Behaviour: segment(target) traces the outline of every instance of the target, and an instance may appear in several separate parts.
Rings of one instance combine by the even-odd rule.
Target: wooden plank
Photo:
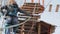
[[[21,8],[31,8],[32,9],[33,8],[34,10],[35,6],[33,7],[28,6],[24,6]],[[39,8],[44,8],[40,6],[35,7],[41,9]]]
[[[24,0],[24,3],[26,3],[26,0]]]
[[[21,9],[24,11],[32,11],[32,9],[29,9],[25,8],[27,9],[23,8]]]
[[[41,25],[42,24],[38,23],[38,34],[41,34]]]
[[[49,12],[51,12],[52,8],[52,4],[50,4],[49,8]]]
[[[42,13],[44,11],[44,7],[40,5],[39,3],[36,3],[37,4],[37,6],[34,5],[35,3],[25,3],[25,5],[23,5],[21,9],[29,13],[32,14],[33,11],[35,7],[37,8],[35,9],[35,14],[39,14],[39,13]],[[29,5],[32,5],[32,6]],[[33,6],[33,7],[32,7]]]
[[[23,7],[22,10],[26,10],[33,11],[34,7]],[[45,8],[40,7],[36,7],[36,10],[39,10],[37,12],[41,11],[40,12],[42,11],[43,13],[44,9]]]
[[[33,4],[29,5],[22,5],[24,6],[35,7],[35,5],[31,5]],[[41,7],[41,5],[37,5],[36,7]]]
[[[56,11],[54,12],[58,12],[59,8],[59,5],[56,6]]]
[[[41,4],[39,3],[23,3],[26,4],[30,4],[34,5],[37,4]]]

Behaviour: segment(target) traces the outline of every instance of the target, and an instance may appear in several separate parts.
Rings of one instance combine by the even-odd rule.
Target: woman
[[[6,16],[8,16],[6,20],[7,24],[6,26],[9,26],[18,24],[17,12],[20,12],[25,14],[29,16],[31,16],[29,14],[23,11],[18,7],[17,3],[13,0],[9,0],[9,4],[4,6],[5,7],[0,8],[2,9],[6,9],[7,11]],[[18,27],[17,25],[17,27],[13,27],[13,32],[16,34]],[[6,28],[6,33],[4,34],[10,34],[10,29],[7,30]],[[6,13],[2,11],[3,14]]]

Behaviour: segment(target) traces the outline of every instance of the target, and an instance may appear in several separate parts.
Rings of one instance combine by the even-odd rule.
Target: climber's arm
[[[19,8],[18,11],[27,15],[28,16],[30,16],[30,14],[25,11],[24,11]]]

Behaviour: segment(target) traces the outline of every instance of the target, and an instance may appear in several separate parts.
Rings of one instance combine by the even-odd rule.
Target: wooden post
[[[51,31],[51,26],[49,26],[48,29],[48,34],[52,34]]]
[[[34,2],[34,0],[30,0],[32,1],[33,4]]]
[[[24,0],[24,3],[26,3],[26,0]]]
[[[56,7],[56,12],[58,12],[59,6],[58,4]]]
[[[50,34],[50,26],[46,27],[48,28],[47,33],[48,34]]]
[[[52,34],[51,31],[51,27],[50,30],[50,34]]]
[[[41,34],[41,25],[42,24],[38,23],[38,34]]]
[[[40,0],[38,0],[38,3],[40,3]]]
[[[44,0],[42,0],[42,4],[44,7]]]
[[[22,30],[21,29],[21,34],[24,34],[24,23],[21,28]]]
[[[52,6],[52,4],[50,4],[49,8],[49,12],[51,12]]]
[[[50,34],[53,34],[51,32],[51,28],[50,30]]]

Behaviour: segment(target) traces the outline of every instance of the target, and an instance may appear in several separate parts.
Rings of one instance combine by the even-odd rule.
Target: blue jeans
[[[18,18],[16,17],[9,17],[6,19],[7,23],[6,27],[9,26],[18,24]],[[10,28],[6,29],[5,30],[5,34],[10,34]],[[17,27],[13,27],[13,32],[16,34],[16,32],[18,28],[18,25]]]

